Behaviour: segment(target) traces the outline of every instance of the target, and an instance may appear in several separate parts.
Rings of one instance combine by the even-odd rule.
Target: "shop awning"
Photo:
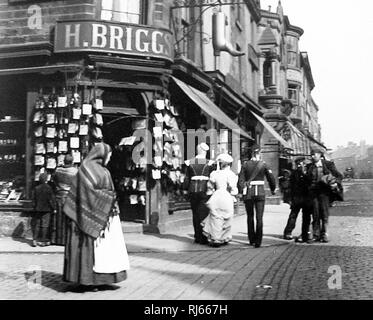
[[[216,105],[208,98],[206,94],[193,87],[174,77],[171,77],[174,81],[186,94],[189,98],[205,112],[210,116],[228,128],[234,130],[240,130],[240,135],[253,141],[253,138],[227,115]]]
[[[281,137],[271,125],[261,117],[260,116],[253,112],[251,112],[258,120],[264,127],[264,128],[270,132],[273,137],[281,143],[284,148],[293,150],[292,149],[291,145]]]
[[[290,122],[292,121],[287,121],[287,125],[288,125],[291,131],[291,138],[293,150],[294,155],[303,155],[301,156],[308,155],[310,152],[309,141],[307,137]]]
[[[311,149],[315,147],[318,149],[320,149],[320,148],[326,152],[328,151],[328,148],[320,142],[315,139],[315,138],[310,135],[308,135],[308,138],[310,142],[310,145]]]

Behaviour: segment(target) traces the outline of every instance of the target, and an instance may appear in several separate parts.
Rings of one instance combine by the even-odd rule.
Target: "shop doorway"
[[[145,223],[146,219],[146,195],[147,191],[146,184],[146,167],[141,167],[137,164],[133,162],[132,155],[133,148],[137,145],[138,141],[132,145],[120,145],[121,140],[126,137],[131,137],[136,127],[136,123],[141,119],[145,109],[145,103],[140,94],[124,92],[105,91],[103,95],[104,107],[102,111],[103,121],[103,132],[104,142],[108,144],[112,147],[113,153],[108,168],[112,176],[118,197],[118,202],[120,210],[120,216],[122,221],[132,221]]]

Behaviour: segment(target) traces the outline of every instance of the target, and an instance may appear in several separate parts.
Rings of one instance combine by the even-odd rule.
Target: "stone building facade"
[[[306,154],[308,145],[303,140],[309,133],[317,143],[320,139],[320,129],[317,123],[317,107],[312,98],[313,80],[307,54],[299,51],[298,42],[304,30],[290,24],[279,3],[277,13],[261,10],[259,0],[232,0],[228,2],[161,0],[62,0],[54,1],[0,0],[0,97],[2,104],[0,111],[0,166],[8,170],[0,169],[0,215],[9,221],[6,234],[21,230],[32,210],[31,194],[41,172],[47,172],[52,176],[56,167],[61,165],[65,153],[73,153],[76,166],[81,163],[93,143],[104,140],[116,150],[111,169],[120,198],[121,217],[123,221],[137,222],[143,225],[143,230],[164,232],[190,220],[189,205],[182,188],[184,154],[176,147],[181,138],[171,134],[173,129],[181,131],[184,139],[187,129],[199,130],[216,129],[219,133],[219,148],[210,153],[213,160],[220,151],[232,152],[235,159],[234,170],[239,171],[240,162],[245,160],[249,147],[255,143],[262,144],[264,157],[277,175],[296,153]],[[140,146],[150,163],[132,163],[129,155]],[[152,130],[161,136],[161,144],[153,136],[136,137],[136,143],[130,142],[136,130]],[[205,140],[214,146],[210,136]]]
[[[280,0],[276,12],[261,9],[261,19],[259,27],[258,45],[260,49],[260,66],[259,101],[264,111],[264,117],[272,126],[290,145],[285,145],[275,139],[268,132],[264,132],[262,139],[263,152],[264,158],[274,170],[278,177],[282,170],[291,167],[292,160],[297,156],[309,155],[312,146],[317,145],[326,150],[321,141],[321,130],[318,120],[318,107],[311,95],[315,85],[307,52],[301,52],[299,46],[304,30],[291,24],[289,18],[285,15]]]

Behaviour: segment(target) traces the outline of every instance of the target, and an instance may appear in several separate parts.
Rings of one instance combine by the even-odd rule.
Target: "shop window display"
[[[25,121],[21,120],[12,120],[12,118],[9,118],[0,120],[0,197],[0,201],[17,201],[25,198],[25,136],[24,138],[25,130]]]
[[[26,90],[14,79],[9,79],[1,83],[0,90],[0,204],[6,202],[16,202],[20,200],[25,200],[26,196],[25,191],[26,180],[25,175],[25,163],[26,158],[25,154],[26,124]]]

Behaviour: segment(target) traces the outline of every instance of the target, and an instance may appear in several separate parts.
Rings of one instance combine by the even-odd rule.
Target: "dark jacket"
[[[194,159],[188,165],[186,169],[186,175],[184,183],[184,189],[188,190],[190,194],[191,193],[203,193],[207,192],[207,183],[211,173],[213,171],[213,167],[209,160],[204,160]],[[197,176],[206,177],[206,180],[193,180],[192,178]]]
[[[290,191],[292,199],[297,198],[303,198],[308,196],[309,192],[309,185],[310,185],[308,177],[306,172],[302,172],[304,171],[297,169],[292,171],[290,178]]]
[[[310,191],[313,193],[322,193],[330,195],[330,188],[321,181],[321,177],[317,173],[317,167],[315,163],[311,163],[311,164],[307,166],[307,177],[309,185]],[[342,174],[338,172],[333,162],[322,159],[322,175],[326,175],[331,174],[336,178],[338,184],[341,186],[341,182],[343,178]]]
[[[240,172],[239,177],[238,188],[240,193],[242,194],[244,189],[247,185],[246,183],[250,178],[256,167],[259,162],[251,160],[244,163]],[[268,167],[266,163],[262,161],[259,161],[261,167],[257,174],[252,180],[256,182],[264,182],[265,177],[267,179],[269,186],[272,192],[274,192],[276,188],[276,183],[275,178],[272,172]],[[265,199],[265,190],[264,185],[257,187],[257,194],[255,194],[258,199]],[[249,194],[249,189],[248,192]]]
[[[332,161],[325,160],[326,165],[329,170],[337,180],[340,184],[342,182],[343,178],[343,174],[338,171],[336,167],[334,162]]]
[[[47,184],[48,183],[44,183],[37,186],[34,191],[34,207],[35,211],[42,213],[53,212],[56,208],[56,202],[52,187]]]

